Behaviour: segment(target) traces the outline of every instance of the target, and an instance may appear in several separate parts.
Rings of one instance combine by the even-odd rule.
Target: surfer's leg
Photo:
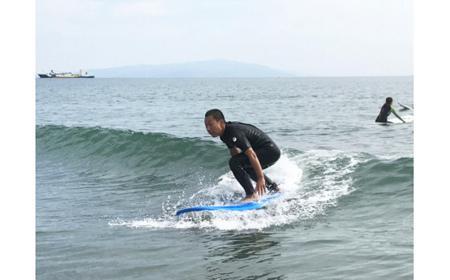
[[[249,175],[244,168],[244,167],[248,161],[249,164],[249,160],[245,154],[239,154],[234,156],[229,160],[229,164],[230,168],[234,175],[237,180],[245,190],[247,196],[251,196],[254,192],[254,188]]]
[[[271,192],[277,192],[279,191],[278,184],[276,183],[271,179],[264,173],[264,176],[266,184],[266,188]],[[253,168],[252,167],[248,167],[244,169],[256,183],[257,179],[257,177],[255,172]]]
[[[273,165],[280,157],[281,151],[274,145],[268,147],[259,149],[255,151],[262,168],[265,169]],[[266,187],[270,190],[277,191],[278,189],[277,184],[264,173],[264,177],[266,182]],[[255,182],[257,181],[257,177],[256,173],[250,163],[248,161],[248,165],[244,166],[244,169]]]
[[[245,167],[244,169],[249,175],[252,180],[256,182],[257,181],[257,177],[256,173],[252,167],[251,166],[249,167]],[[273,182],[264,172],[264,176],[266,183],[266,185],[270,185],[274,183]]]
[[[268,145],[268,146],[255,150],[255,152],[257,156],[262,168],[265,169],[271,166],[275,163],[277,162],[280,157],[281,153],[279,149],[276,145],[272,144]]]
[[[229,166],[235,177],[244,189],[248,197],[254,193],[254,188],[250,178],[257,182],[257,177],[255,172],[248,158],[245,154],[241,153],[232,157],[229,162]],[[280,157],[281,152],[276,145],[271,145],[254,151],[257,156],[263,169],[267,168],[273,165]],[[271,189],[277,190],[277,184],[272,181],[265,173],[264,175],[265,179],[267,188]]]

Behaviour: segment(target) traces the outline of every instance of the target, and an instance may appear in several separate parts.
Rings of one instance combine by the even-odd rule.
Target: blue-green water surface
[[[387,95],[412,107],[413,77],[356,78],[195,79],[45,79],[36,81],[36,279],[413,279],[413,111],[398,111],[408,123],[377,126],[374,120]],[[282,158],[266,173],[279,183],[286,199],[265,209],[245,212],[218,212],[191,214],[178,218],[173,215],[177,209],[200,204],[220,204],[244,194],[228,169],[229,154],[224,144],[208,135],[203,124],[204,113],[210,108],[220,108],[228,120],[252,123],[268,133],[282,150]]]

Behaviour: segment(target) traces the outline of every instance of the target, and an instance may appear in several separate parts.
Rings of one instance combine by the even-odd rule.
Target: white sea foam
[[[174,216],[175,210],[192,205],[192,200],[197,204],[211,204],[211,200],[218,204],[223,204],[225,200],[235,197],[237,193],[244,193],[230,171],[220,177],[217,184],[207,187],[185,199],[181,198],[174,204],[170,199],[162,206],[163,214],[157,218],[151,217],[132,220],[116,220],[109,223],[113,226],[125,226],[133,228],[152,228],[156,229],[169,228],[175,228],[179,229],[194,228],[228,230],[260,230],[270,227],[289,224],[303,220],[313,219],[317,216],[325,214],[328,208],[337,204],[339,198],[348,194],[352,191],[352,181],[351,174],[359,163],[366,160],[362,155],[345,153],[340,151],[315,150],[294,156],[289,156],[284,152],[277,164],[266,170],[269,177],[278,182],[283,193],[283,199],[267,206],[263,209],[248,211],[224,211],[189,213],[179,217]]]

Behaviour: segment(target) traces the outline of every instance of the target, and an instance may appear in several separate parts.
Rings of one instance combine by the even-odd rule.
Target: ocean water
[[[387,96],[413,107],[413,77],[355,78],[196,79],[110,79],[36,80],[36,279],[413,279],[413,111],[398,111],[408,122],[389,125],[375,125],[374,120]],[[243,191],[228,170],[229,154],[224,144],[208,135],[203,124],[204,113],[210,108],[220,108],[228,120],[252,123],[268,133],[282,150],[282,158],[265,172],[280,184],[285,199],[264,209],[245,212],[222,212],[198,213],[175,217],[176,209],[201,204],[220,204],[243,195]]]

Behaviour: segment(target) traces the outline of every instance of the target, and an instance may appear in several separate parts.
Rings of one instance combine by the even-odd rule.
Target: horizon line
[[[140,76],[132,77],[99,77],[95,79],[115,79],[119,78],[124,79],[244,79],[248,78],[255,79],[278,78],[292,79],[297,78],[376,78],[387,77],[385,78],[394,77],[414,77],[414,74],[397,74],[395,75],[343,75],[339,76],[329,75],[315,75],[295,76],[297,75],[291,76],[270,76],[262,77],[252,76],[244,77],[240,76],[232,77],[233,76],[227,77],[221,76],[213,77],[209,76],[187,77],[181,77],[183,76],[177,77],[176,76],[170,77],[138,77]],[[39,76],[35,78],[40,79]]]

